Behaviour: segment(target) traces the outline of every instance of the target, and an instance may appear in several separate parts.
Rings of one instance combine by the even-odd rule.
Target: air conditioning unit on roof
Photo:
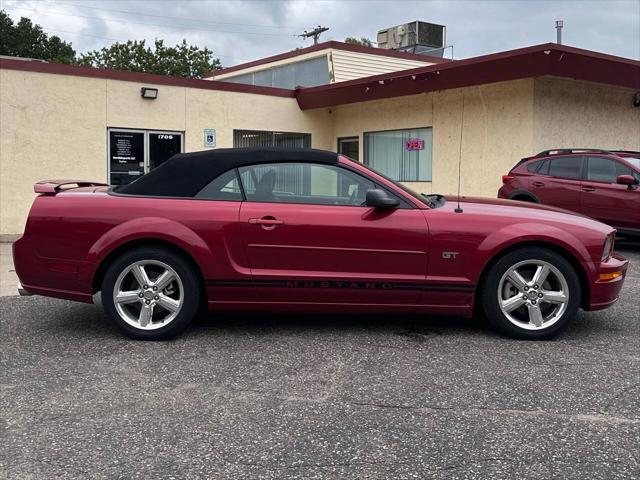
[[[442,57],[444,52],[446,36],[446,27],[441,25],[418,21],[415,21],[378,31],[377,39],[378,47],[383,48]]]

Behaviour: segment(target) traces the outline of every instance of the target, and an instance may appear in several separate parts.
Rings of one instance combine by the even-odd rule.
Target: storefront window
[[[367,165],[389,177],[397,181],[432,181],[432,128],[417,128],[411,129],[364,133],[364,160]]]

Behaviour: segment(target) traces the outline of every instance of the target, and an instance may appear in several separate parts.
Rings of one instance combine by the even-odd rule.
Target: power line
[[[278,33],[256,32],[240,31],[222,30],[218,30],[201,28],[197,28],[180,25],[176,25],[158,24],[139,22],[128,21],[120,19],[99,17],[76,14],[72,14],[60,12],[35,10],[21,7],[8,7],[12,9],[26,11],[39,14],[48,15],[59,15],[77,18],[85,18],[95,20],[101,20],[109,22],[151,26],[176,29],[189,30],[220,33],[227,33],[251,35],[255,35],[295,37],[297,35]]]
[[[123,41],[110,37],[89,34],[71,31],[51,28],[43,27],[43,30],[55,32],[65,33],[71,35],[77,35],[89,37],[109,40],[115,42],[123,42]],[[228,55],[221,55],[214,52],[213,56],[219,58],[224,58],[235,59],[236,57]]]
[[[43,26],[43,30],[57,32],[64,33],[72,35],[78,35],[96,38],[109,40],[111,41],[118,42],[118,40],[114,38],[96,35],[88,34],[64,30],[48,28]]]
[[[182,17],[158,15],[156,14],[143,13],[135,11],[114,9],[76,4],[74,3],[56,2],[56,5],[64,5],[88,9],[137,15],[142,16],[166,19],[175,20],[195,21],[196,22],[208,24],[217,24],[266,28],[282,28],[295,29],[306,28],[301,26],[285,26],[256,24],[247,24],[197,19],[192,17]]]

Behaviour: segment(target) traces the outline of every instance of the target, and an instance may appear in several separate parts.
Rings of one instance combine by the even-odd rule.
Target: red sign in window
[[[424,150],[424,139],[414,138],[412,139],[407,139],[405,142],[405,149],[408,151]]]

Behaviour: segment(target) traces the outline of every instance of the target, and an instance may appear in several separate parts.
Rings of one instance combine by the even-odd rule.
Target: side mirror
[[[384,190],[380,189],[371,189],[367,191],[366,196],[365,202],[366,206],[376,208],[393,208],[398,206],[399,202],[396,198],[390,197]]]
[[[638,183],[638,181],[631,175],[619,175],[618,177],[617,175],[616,183],[623,185],[627,185],[629,190],[630,189],[634,189],[634,188]]]

